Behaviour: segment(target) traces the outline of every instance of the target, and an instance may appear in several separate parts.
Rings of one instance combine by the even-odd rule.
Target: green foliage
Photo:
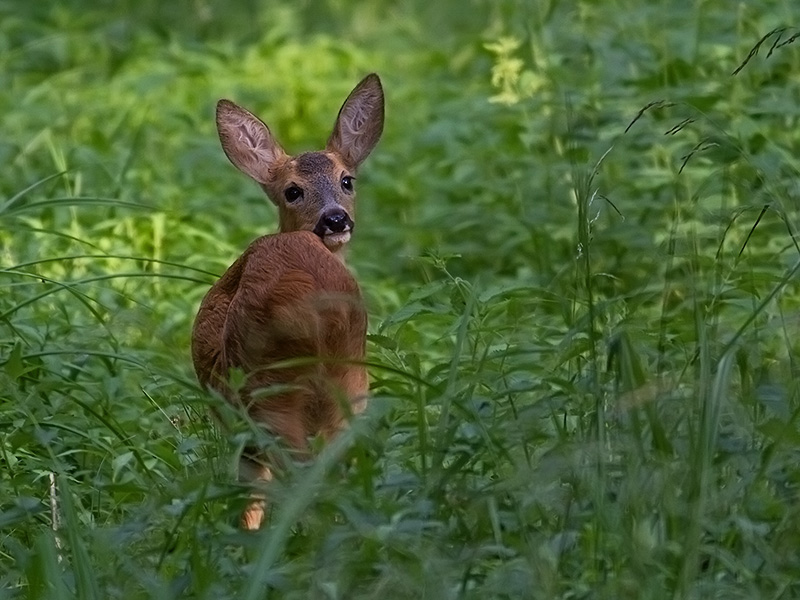
[[[0,182],[0,598],[745,598],[800,597],[800,466],[798,164],[798,18],[789,2],[762,0],[723,8],[707,3],[513,1],[261,3],[64,1],[0,4],[0,159],[5,166]],[[246,535],[235,526],[247,492],[234,480],[235,451],[261,432],[195,383],[188,352],[192,318],[209,285],[254,237],[275,230],[275,215],[257,188],[228,165],[215,137],[212,108],[218,97],[231,97],[264,117],[288,150],[322,145],[341,101],[363,73],[380,72],[387,92],[387,127],[382,142],[362,171],[357,234],[349,258],[367,296],[371,317],[369,344],[373,398],[367,413],[308,465],[293,465],[269,490],[275,506],[269,528]],[[214,408],[228,426],[223,429],[209,416]]]

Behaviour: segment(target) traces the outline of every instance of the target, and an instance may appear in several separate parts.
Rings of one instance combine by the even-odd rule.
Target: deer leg
[[[269,465],[278,466],[278,458],[254,452],[249,453],[245,452],[240,459],[239,472],[240,481],[251,484],[250,498],[241,516],[241,527],[246,530],[258,530],[264,522],[268,509],[266,494],[263,490],[264,484],[273,480],[273,472]],[[281,439],[298,455],[302,457],[308,455],[306,432],[303,426],[302,404],[296,401],[288,403],[294,410],[280,410],[259,410],[259,415],[253,415],[257,421],[265,424],[271,433]]]
[[[257,484],[264,484],[272,480],[273,476],[271,471],[264,461],[252,456],[242,455],[239,465],[239,480],[254,485],[249,497],[248,503],[241,516],[240,523],[243,530],[256,530],[260,528],[264,520],[266,512],[266,496],[263,490],[257,489]]]

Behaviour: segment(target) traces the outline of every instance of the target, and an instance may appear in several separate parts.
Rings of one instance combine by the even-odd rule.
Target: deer
[[[216,125],[224,153],[233,165],[254,180],[278,209],[279,232],[257,238],[211,287],[202,301],[193,326],[191,346],[193,363],[199,383],[242,409],[253,422],[269,431],[303,460],[310,456],[309,438],[319,437],[328,442],[347,426],[349,418],[366,409],[369,381],[365,363],[367,316],[358,283],[345,265],[344,251],[355,227],[356,170],[377,145],[383,131],[384,95],[379,77],[373,72],[356,85],[342,105],[324,150],[288,155],[262,120],[230,100],[221,99],[216,106]],[[269,509],[263,486],[272,479],[277,459],[247,448],[240,456],[239,476],[252,490],[240,520],[243,530],[255,530],[261,527]],[[244,375],[244,383],[232,384],[232,369]]]

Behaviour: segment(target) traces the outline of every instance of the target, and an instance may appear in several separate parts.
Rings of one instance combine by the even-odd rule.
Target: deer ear
[[[379,140],[383,130],[384,114],[384,96],[379,76],[373,73],[364,78],[351,92],[340,109],[333,131],[327,143],[327,150],[337,152],[349,167],[355,170],[371,152]]]
[[[278,161],[284,159],[287,155],[272,135],[268,127],[250,112],[230,101],[222,99],[217,103],[216,114],[216,123],[223,150],[231,162],[240,170],[262,185],[267,183],[271,167]]]

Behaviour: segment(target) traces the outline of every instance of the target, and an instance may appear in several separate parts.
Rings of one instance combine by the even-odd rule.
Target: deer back
[[[256,240],[210,290],[200,306],[193,333],[192,354],[199,380],[234,402],[243,401],[254,420],[269,424],[276,419],[300,419],[295,436],[299,439],[321,432],[327,435],[337,429],[347,410],[358,413],[366,400],[368,382],[364,364],[367,318],[357,283],[342,262],[333,255],[315,234],[303,231],[266,236]],[[243,387],[234,391],[227,381],[232,368],[240,369],[246,378]],[[294,445],[291,433],[281,432]],[[342,399],[351,406],[342,411]],[[277,386],[278,393],[269,392]]]

